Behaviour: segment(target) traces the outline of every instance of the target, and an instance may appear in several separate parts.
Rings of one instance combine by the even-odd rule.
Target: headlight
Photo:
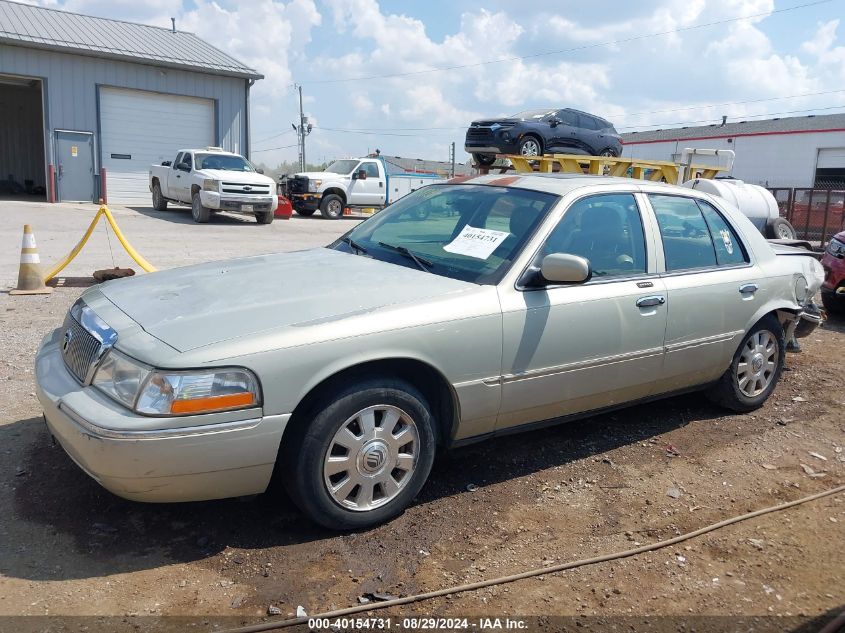
[[[308,191],[311,192],[317,192],[323,181],[319,180],[313,180],[309,179],[308,184]]]
[[[150,369],[130,359],[112,348],[98,370],[93,381],[93,385],[108,395],[129,408],[133,408],[136,398],[141,386],[150,373]]]
[[[211,191],[215,192],[219,191],[219,186],[221,181],[212,179],[204,179],[203,182],[203,191]]]
[[[223,368],[204,371],[174,372],[159,370],[152,372],[141,391],[135,408],[139,413],[151,415],[187,415],[252,407],[258,405],[260,400],[258,384],[254,376],[246,370],[233,368]]]
[[[92,384],[104,393],[129,408],[146,415],[170,416],[189,415],[253,407],[260,405],[260,391],[257,379],[250,371],[240,368],[216,368],[205,370],[184,371],[158,370],[142,365],[112,348],[98,370]]]
[[[845,243],[841,242],[836,239],[831,239],[827,248],[827,252],[832,255],[838,258],[845,257]]]

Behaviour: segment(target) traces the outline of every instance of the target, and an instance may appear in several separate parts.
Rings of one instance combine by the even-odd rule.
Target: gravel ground
[[[66,630],[208,630],[215,623],[263,622],[272,606],[284,617],[302,606],[311,614],[356,604],[368,592],[401,596],[625,549],[674,536],[735,515],[841,485],[845,479],[845,399],[841,379],[845,322],[832,320],[803,342],[804,353],[788,356],[788,369],[769,403],[750,415],[728,415],[695,393],[557,427],[478,444],[441,456],[416,504],[389,525],[341,536],[310,526],[283,495],[270,493],[253,498],[180,505],[146,505],[124,501],[103,490],[49,440],[34,393],[32,362],[40,338],[59,323],[81,289],[62,286],[47,297],[0,297],[0,616],[114,616],[107,620],[65,620]],[[845,609],[845,494],[742,523],[661,551],[373,614],[388,616],[568,616],[567,620],[534,620],[531,625],[543,630],[651,630],[657,616],[759,616],[755,630],[795,630],[801,617],[826,617]],[[164,267],[234,255],[300,248],[328,242],[352,224],[301,218],[264,227],[229,218],[204,227],[127,209],[116,213],[123,229],[146,258]],[[91,209],[25,208],[2,209],[16,224],[2,223],[0,238],[16,252],[21,223],[32,221],[45,262],[70,249],[87,223]],[[76,276],[90,273],[109,253],[104,239],[67,273]],[[45,630],[48,621],[0,619],[0,631]],[[713,617],[685,630],[740,630]],[[0,266],[4,278],[13,280],[17,264],[6,248]],[[165,620],[158,616],[191,616],[190,620]]]

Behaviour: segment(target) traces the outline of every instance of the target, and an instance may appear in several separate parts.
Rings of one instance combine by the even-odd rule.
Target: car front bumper
[[[256,212],[262,213],[270,211],[275,211],[278,205],[278,196],[264,196],[258,197],[221,195],[220,193],[212,191],[200,191],[200,198],[203,206],[212,209],[240,213],[252,214]],[[252,209],[244,210],[244,205],[251,206]]]
[[[36,357],[36,390],[49,431],[73,460],[88,474],[104,487],[117,495],[134,501],[153,502],[197,501],[257,494],[265,490],[271,478],[281,438],[290,415],[263,416],[259,408],[238,412],[235,416],[214,414],[177,418],[151,418],[138,415],[112,401],[93,387],[80,385],[66,368],[60,352],[60,330],[56,330],[44,339]]]

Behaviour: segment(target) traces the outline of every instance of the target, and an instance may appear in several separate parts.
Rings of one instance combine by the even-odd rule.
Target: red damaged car
[[[821,289],[823,303],[828,312],[841,314],[845,313],[845,230],[833,236],[828,245],[821,262],[825,272],[825,279]]]

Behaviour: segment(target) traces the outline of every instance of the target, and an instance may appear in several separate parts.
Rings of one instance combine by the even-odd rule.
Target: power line
[[[269,137],[262,139],[254,141],[256,143],[260,143],[275,139],[286,134],[295,132],[293,131],[295,130],[289,129]]]
[[[287,149],[289,148],[296,147],[300,144],[296,143],[298,144],[294,144],[285,146],[270,148],[254,150],[252,150],[252,153],[266,152],[271,151],[283,149]]]
[[[658,32],[639,35],[601,43],[587,44],[571,48],[540,52],[532,54],[483,61],[474,63],[431,68],[425,70],[396,73],[388,73],[377,75],[317,80],[302,82],[310,84],[327,84],[367,80],[390,78],[413,76],[471,68],[495,64],[563,54],[628,43],[655,37],[684,32],[746,20],[797,10],[831,2],[834,0],[818,0],[811,2],[775,10],[705,23]]]

